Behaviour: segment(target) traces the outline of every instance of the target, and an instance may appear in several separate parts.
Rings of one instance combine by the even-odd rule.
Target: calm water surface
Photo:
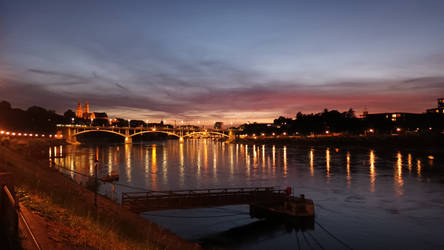
[[[444,166],[441,153],[433,150],[427,154],[393,149],[377,150],[366,148],[343,149],[343,148],[231,144],[209,140],[188,140],[182,143],[172,139],[132,145],[68,146],[50,148],[50,155],[63,156],[54,160],[56,164],[81,173],[93,175],[96,154],[100,162],[99,175],[105,175],[114,170],[119,172],[120,179],[114,190],[110,184],[101,185],[100,192],[118,200],[121,192],[147,190],[193,189],[208,188],[272,186],[284,188],[291,185],[296,195],[304,194],[315,202],[316,210],[314,229],[297,229],[278,224],[270,224],[250,218],[247,206],[232,206],[219,208],[150,212],[142,215],[187,239],[203,243],[207,246],[240,249],[346,249],[343,245],[328,233],[355,249],[444,249]],[[85,178],[70,171],[60,170],[81,182],[85,182]],[[431,161],[429,155],[435,157]]]

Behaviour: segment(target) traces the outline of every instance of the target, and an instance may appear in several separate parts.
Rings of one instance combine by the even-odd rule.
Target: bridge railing
[[[81,124],[58,124],[55,126],[60,127],[72,128],[83,129],[132,129],[130,130],[136,129],[149,130],[154,128],[157,129],[173,131],[181,130],[186,131],[195,131],[216,132],[223,132],[228,130],[229,129],[225,129],[203,128],[190,128],[172,127],[174,128],[169,127],[157,126],[159,127],[153,126],[148,126],[150,127],[144,126],[123,127],[115,126],[116,125],[110,126],[96,126]]]

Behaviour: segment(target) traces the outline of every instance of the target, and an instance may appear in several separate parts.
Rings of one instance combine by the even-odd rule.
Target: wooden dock
[[[205,208],[233,205],[241,205],[245,204],[256,207],[269,208],[271,213],[282,213],[282,211],[288,215],[295,216],[314,216],[313,201],[304,198],[294,197],[287,194],[285,190],[279,189],[272,187],[254,187],[252,188],[232,188],[210,189],[184,190],[159,191],[139,192],[130,192],[122,193],[122,206],[126,207],[132,211],[137,213],[163,210]],[[296,204],[297,210],[288,209],[288,212],[284,210],[291,207],[287,204]]]

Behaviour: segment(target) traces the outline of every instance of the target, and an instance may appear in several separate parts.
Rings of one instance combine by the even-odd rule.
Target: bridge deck
[[[272,204],[284,202],[288,197],[284,190],[276,189],[272,187],[258,187],[256,188],[235,188],[213,189],[186,190],[166,191],[134,192],[122,193],[122,205],[135,212],[142,212],[162,210],[181,209],[187,209],[207,207],[211,207],[246,204]]]

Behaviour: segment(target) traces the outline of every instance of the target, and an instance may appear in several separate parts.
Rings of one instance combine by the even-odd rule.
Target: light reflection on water
[[[375,167],[375,159],[374,150],[371,150],[370,153],[370,176],[371,192],[374,192],[375,190],[375,182],[376,178]]]
[[[99,147],[100,173],[109,173],[114,170],[120,173],[120,183],[151,190],[191,189],[204,188],[256,186],[291,186],[297,195],[301,193],[314,200],[316,207],[316,219],[320,221],[339,237],[358,249],[390,248],[419,248],[414,239],[419,237],[433,248],[443,248],[438,236],[444,232],[440,225],[444,222],[442,211],[444,207],[444,193],[440,176],[444,174],[441,163],[435,161],[430,163],[425,156],[414,152],[392,151],[380,151],[372,149],[348,149],[321,147],[308,147],[294,146],[229,144],[207,140],[186,140],[182,143],[172,140],[146,144],[108,145]],[[248,215],[239,215],[230,220],[225,219],[178,220],[148,216],[151,219],[188,239],[199,239],[208,234],[247,224],[253,221]],[[94,174],[95,146],[65,146],[50,148],[49,153],[56,164],[86,174]],[[270,237],[265,241],[284,249],[293,249],[295,237],[288,233],[281,237]],[[183,215],[213,213],[216,209],[201,209],[197,210],[157,212],[163,215],[174,214]],[[267,249],[268,243],[259,244],[251,242],[241,248]],[[315,228],[314,234],[321,242],[328,243],[327,237]],[[117,185],[116,197],[120,197],[119,192],[140,191]],[[109,196],[112,191],[111,186],[103,185],[100,191]],[[68,174],[81,183],[84,178],[69,171]],[[248,212],[248,207],[236,206],[234,209]]]
[[[419,181],[421,178],[421,161],[419,160],[417,160],[417,174]]]
[[[347,152],[346,159],[346,171],[347,175],[346,173],[347,187],[349,188],[351,184],[350,166],[350,152]],[[313,163],[312,162],[312,158],[311,161],[311,168]],[[311,153],[313,152],[311,151],[310,151]],[[313,177],[313,174],[312,175]]]
[[[330,179],[330,150],[328,147],[326,150],[326,169],[327,179],[327,183],[329,183]]]

